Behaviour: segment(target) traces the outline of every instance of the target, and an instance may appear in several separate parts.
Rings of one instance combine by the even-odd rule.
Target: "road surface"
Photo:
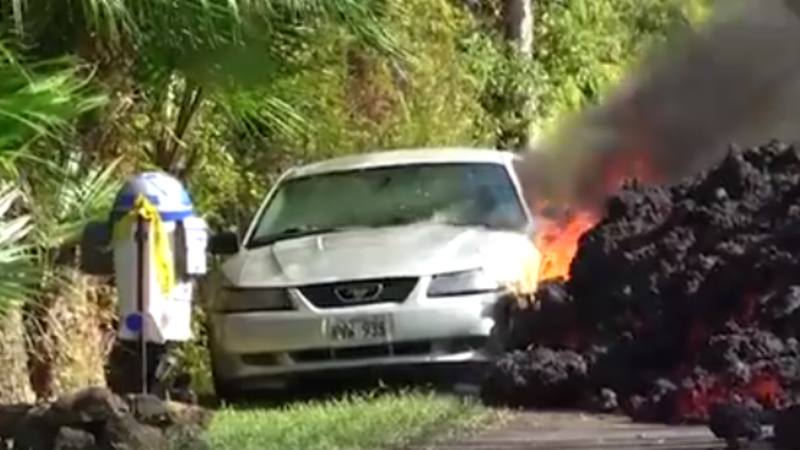
[[[624,418],[615,416],[600,416],[575,413],[525,412],[512,417],[508,423],[495,429],[466,437],[459,437],[413,447],[413,450],[600,450],[604,449],[635,450],[643,449],[678,450],[692,449],[697,450],[724,449],[724,443],[715,439],[705,426],[674,426],[634,424]],[[757,443],[749,448],[753,450],[758,450],[771,448],[766,444]]]

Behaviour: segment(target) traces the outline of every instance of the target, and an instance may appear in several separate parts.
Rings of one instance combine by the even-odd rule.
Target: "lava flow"
[[[496,362],[483,388],[485,401],[522,407],[573,408],[625,412],[635,419],[673,423],[705,421],[716,404],[736,400],[765,409],[777,409],[793,401],[800,393],[800,150],[778,142],[753,149],[731,151],[719,164],[704,173],[667,188],[628,182],[606,200],[598,215],[574,214],[543,226],[540,244],[545,258],[536,297],[539,308],[517,311],[509,341],[513,351]]]

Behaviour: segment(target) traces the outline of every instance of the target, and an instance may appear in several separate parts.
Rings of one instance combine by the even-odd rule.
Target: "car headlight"
[[[481,269],[472,270],[452,273],[442,274],[434,276],[428,289],[427,295],[430,297],[437,297],[476,294],[497,291],[501,289],[500,283]]]
[[[239,288],[227,288],[222,291],[222,296],[216,304],[215,310],[224,313],[235,313],[265,311],[285,311],[294,309],[293,304],[286,289],[258,288],[245,289]]]

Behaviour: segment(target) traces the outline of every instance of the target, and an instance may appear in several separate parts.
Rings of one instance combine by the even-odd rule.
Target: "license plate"
[[[332,319],[327,322],[327,329],[329,338],[334,341],[369,341],[384,340],[388,338],[389,334],[389,319],[384,316],[371,316],[367,317],[363,317],[343,319]]]

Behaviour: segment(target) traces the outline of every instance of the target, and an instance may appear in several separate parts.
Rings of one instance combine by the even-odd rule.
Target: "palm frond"
[[[328,28],[334,26],[361,43],[387,56],[401,57],[401,47],[389,32],[381,16],[385,9],[383,0],[12,0],[12,11],[3,14],[0,6],[0,28],[15,29],[16,34],[41,47],[66,38],[60,53],[73,51],[76,47],[92,40],[101,49],[133,50],[137,59],[140,75],[163,76],[163,70],[179,70],[183,75],[207,89],[211,85],[268,84],[277,77],[297,67],[296,52],[323,34],[329,37]]]
[[[256,95],[248,96],[244,95],[226,99],[227,100],[221,103],[230,121],[240,130],[246,131],[251,130],[261,130],[252,134],[260,134],[266,126],[272,133],[284,136],[300,136],[307,130],[307,123],[296,107],[276,97],[266,95],[262,97]]]
[[[122,159],[117,159],[106,165],[100,166],[90,166],[83,161],[81,153],[75,151],[67,154],[63,161],[55,161],[48,165],[40,163],[35,173],[27,179],[22,188],[31,215],[36,222],[35,239],[36,244],[43,248],[54,248],[75,241],[87,223],[101,218],[106,214],[121,183],[117,176],[116,170]]]
[[[98,106],[106,99],[100,95],[87,95],[86,78],[79,77],[79,67],[69,64],[69,60],[64,59],[41,62],[34,64],[24,64],[16,58],[6,46],[0,43],[0,157],[3,151],[18,147],[34,138],[49,135],[67,126],[71,121],[82,113]]]
[[[203,96],[229,112],[234,121],[254,119],[282,132],[295,133],[307,128],[297,106],[283,100],[278,84],[301,70],[316,70],[318,65],[314,49],[329,39],[354,41],[387,57],[398,58],[406,56],[390,32],[392,28],[384,16],[386,0],[11,0],[10,7],[0,7],[0,28],[16,30],[11,35],[28,44],[31,51],[46,55],[77,52],[87,60],[113,66],[116,59],[123,59],[132,69],[144,101],[157,104],[171,88],[171,81],[176,75],[203,91]],[[251,96],[252,100],[245,99],[243,93]]]
[[[11,303],[25,301],[32,292],[31,290],[40,279],[40,273],[37,269],[31,247],[27,245],[26,240],[32,229],[30,216],[20,216],[14,217],[11,210],[13,205],[23,198],[21,192],[15,188],[6,186],[0,189],[0,315]]]

